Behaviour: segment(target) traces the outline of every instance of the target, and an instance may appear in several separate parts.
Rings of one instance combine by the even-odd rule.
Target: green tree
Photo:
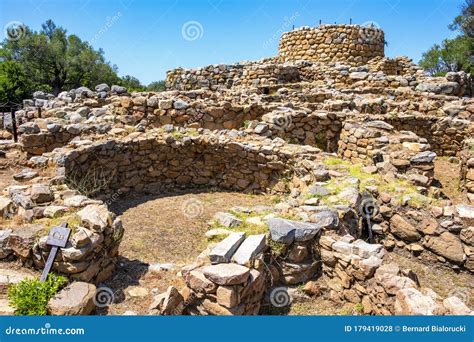
[[[461,10],[461,14],[455,18],[453,22],[449,27],[452,31],[456,31],[460,34],[452,39],[445,39],[440,45],[436,44],[423,54],[419,64],[423,68],[432,75],[439,76],[452,71],[456,72],[462,70],[469,73],[474,74],[474,9],[474,0],[467,0]]]
[[[28,78],[22,65],[15,61],[6,61],[1,63],[0,64],[0,103],[10,102],[21,103],[22,100],[30,95],[34,89],[34,85],[30,78]]]
[[[11,68],[11,66],[2,67],[3,63],[16,63],[21,65],[22,73],[14,73],[19,77],[8,78],[8,82],[0,81],[0,93],[12,94],[10,89],[17,88],[16,93],[23,96],[31,90],[22,83],[25,78],[36,87],[50,91],[56,96],[63,90],[85,86],[91,88],[100,83],[114,84],[119,83],[120,79],[117,75],[117,66],[112,66],[106,61],[102,49],[94,50],[88,42],[82,41],[77,35],[68,35],[65,29],[56,26],[52,20],[48,20],[42,26],[42,30],[38,32],[32,32],[27,26],[19,39],[5,39],[0,48],[0,69]],[[8,98],[13,100],[14,97]]]
[[[147,90],[151,91],[158,92],[166,90],[165,81],[163,80],[159,80],[161,81],[156,81],[151,83],[147,86]]]
[[[122,77],[119,83],[121,85],[125,87],[130,91],[144,91],[146,90],[146,86],[142,85],[140,81],[135,77],[129,75],[125,75],[127,76]]]

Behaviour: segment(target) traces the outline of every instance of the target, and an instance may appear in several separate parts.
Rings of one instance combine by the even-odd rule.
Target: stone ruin
[[[216,214],[215,223],[219,228],[208,231],[215,239],[193,264],[184,267],[180,273],[187,285],[184,289],[171,288],[157,296],[150,308],[151,314],[232,315],[259,314],[275,297],[276,290],[300,284],[314,296],[326,291],[334,302],[361,303],[364,314],[473,314],[466,304],[455,295],[444,298],[419,283],[415,273],[385,260],[388,253],[406,252],[425,263],[444,266],[472,275],[474,268],[474,152],[472,139],[474,110],[471,75],[459,72],[431,78],[406,57],[385,58],[383,30],[355,25],[322,25],[316,28],[305,27],[282,34],[278,56],[258,61],[168,71],[166,81],[167,91],[130,93],[122,87],[99,84],[94,91],[84,87],[60,93],[58,97],[37,91],[18,113],[20,144],[2,144],[5,150],[20,149],[28,155],[28,168],[13,176],[16,182],[6,187],[0,199],[0,213],[9,226],[0,231],[0,258],[5,261],[19,258],[25,267],[41,268],[50,248],[45,243],[48,227],[32,224],[43,217],[70,220],[74,232],[67,246],[58,254],[52,270],[67,276],[72,282],[68,287],[84,293],[81,310],[63,305],[61,292],[49,305],[51,314],[86,314],[92,311],[90,289],[112,275],[124,229],[121,222],[107,207],[107,197],[131,192],[161,194],[181,189],[216,188],[255,193],[276,193],[285,196],[279,204],[262,208],[238,208]],[[446,157],[460,164],[461,187],[467,194],[467,203],[452,204],[434,177],[435,158]],[[243,222],[238,213],[252,216],[252,222],[267,228],[267,233],[247,235],[239,229]],[[98,195],[84,192],[84,181],[93,176],[100,186]],[[1,290],[22,277],[3,269]],[[37,117],[37,107],[42,107],[42,118]],[[8,124],[2,136],[10,137]],[[324,281],[324,290],[315,281]]]

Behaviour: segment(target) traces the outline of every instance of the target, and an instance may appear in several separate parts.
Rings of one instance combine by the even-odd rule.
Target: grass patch
[[[268,245],[272,251],[276,256],[282,255],[286,250],[286,245],[282,243],[278,242],[275,241],[270,238],[269,240],[268,238]]]
[[[340,158],[334,157],[329,157],[324,159],[323,164],[326,166],[342,166],[348,167],[352,165],[347,161],[344,160]]]
[[[51,218],[44,218],[38,219],[33,221],[33,224],[39,224],[44,225],[46,234],[54,227],[58,226],[62,223],[66,222],[71,230],[71,235],[75,233],[77,227],[81,226],[81,220],[79,216],[75,213],[70,213],[70,214],[62,216]]]
[[[394,197],[399,204],[403,203],[404,197],[409,195],[408,205],[414,208],[423,208],[429,204],[438,202],[435,198],[420,195],[418,189],[409,180],[397,179],[390,181],[386,181],[378,174],[373,174],[363,171],[364,165],[360,164],[351,164],[347,161],[334,157],[329,157],[324,160],[325,166],[333,166],[339,169],[347,170],[349,176],[356,178],[360,181],[359,188],[360,191],[365,191],[368,186],[376,186],[379,192],[384,192]],[[330,192],[329,196],[320,197],[321,203],[326,205],[331,204],[336,204],[329,200],[330,195],[338,195],[344,189],[353,185],[349,182],[339,178],[331,178],[324,186]],[[337,204],[347,204],[343,199],[339,199]],[[318,197],[309,195],[307,198]]]

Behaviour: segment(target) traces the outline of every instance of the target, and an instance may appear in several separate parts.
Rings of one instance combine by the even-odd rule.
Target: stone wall
[[[65,177],[82,177],[90,170],[97,170],[104,177],[108,179],[110,192],[118,190],[125,193],[131,190],[156,193],[179,188],[204,187],[214,187],[244,191],[265,191],[272,188],[284,174],[290,175],[301,167],[301,158],[309,160],[317,158],[320,150],[307,146],[285,145],[284,140],[254,139],[240,140],[238,136],[206,134],[199,135],[195,130],[165,133],[154,131],[144,134],[132,134],[123,139],[112,140],[78,148],[65,155]],[[307,175],[311,175],[311,170],[306,170]]]
[[[52,267],[53,271],[64,275],[71,279],[82,281],[99,283],[107,279],[114,270],[117,258],[119,245],[123,235],[123,228],[121,220],[117,218],[99,201],[92,200],[66,187],[45,183],[28,186],[11,186],[7,189],[8,197],[0,196],[1,209],[3,217],[16,218],[14,222],[25,222],[20,227],[13,224],[11,228],[0,230],[0,259],[8,261],[19,259],[25,266],[43,269],[52,247],[47,244],[48,234],[54,222],[68,223],[71,233],[65,247],[59,250]]]
[[[327,63],[332,62],[341,61],[358,64],[364,63],[374,57],[380,56],[384,57],[384,33],[381,29],[374,27],[365,27],[357,25],[322,25],[316,28],[305,27],[289,32],[283,34],[280,40],[279,47],[279,58],[281,62],[285,62],[301,60],[318,61]]]
[[[462,151],[459,154],[461,167],[460,168],[460,186],[467,194],[468,200],[472,203],[474,203],[474,139],[466,139],[464,142]]]
[[[254,62],[250,63],[227,65],[212,65],[197,69],[184,69],[180,68],[168,71],[166,79],[166,85],[167,89],[186,90],[197,89],[201,88],[215,90],[222,88],[230,88],[238,86],[248,86],[271,85],[297,82],[301,79],[298,70],[295,66],[282,64],[270,63],[271,60],[260,63]]]
[[[371,120],[377,119],[385,121],[394,127],[397,131],[411,131],[421,138],[425,138],[430,145],[433,151],[442,156],[454,156],[462,150],[463,141],[474,134],[474,124],[469,120],[450,116],[440,117],[433,115],[399,114],[401,115],[389,115],[372,117]]]
[[[436,154],[430,151],[430,146],[426,140],[409,131],[398,132],[394,130],[394,127],[382,121],[371,121],[361,124],[356,122],[346,121],[343,128],[339,142],[338,154],[343,158],[348,160],[352,163],[361,163],[367,165],[376,165],[384,170],[384,172],[393,171],[397,173],[406,174],[416,185],[429,186],[434,176],[434,161]]]
[[[271,112],[263,115],[261,119],[262,123],[255,126],[254,131],[259,134],[275,136],[280,137],[292,143],[295,143],[316,146],[327,152],[336,152],[338,144],[339,136],[346,114],[341,112],[337,113],[335,112],[294,110],[285,107],[281,107]]]

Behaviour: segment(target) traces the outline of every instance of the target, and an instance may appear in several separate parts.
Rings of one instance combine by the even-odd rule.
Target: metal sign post
[[[40,278],[41,282],[45,281],[51,269],[58,250],[58,248],[63,248],[66,246],[71,230],[67,227],[67,223],[63,223],[58,227],[53,227],[48,235],[47,244],[52,246],[51,250],[48,257],[45,267]]]
[[[12,106],[11,111],[12,129],[14,141],[15,143],[18,142],[17,125],[15,111],[16,111]]]

